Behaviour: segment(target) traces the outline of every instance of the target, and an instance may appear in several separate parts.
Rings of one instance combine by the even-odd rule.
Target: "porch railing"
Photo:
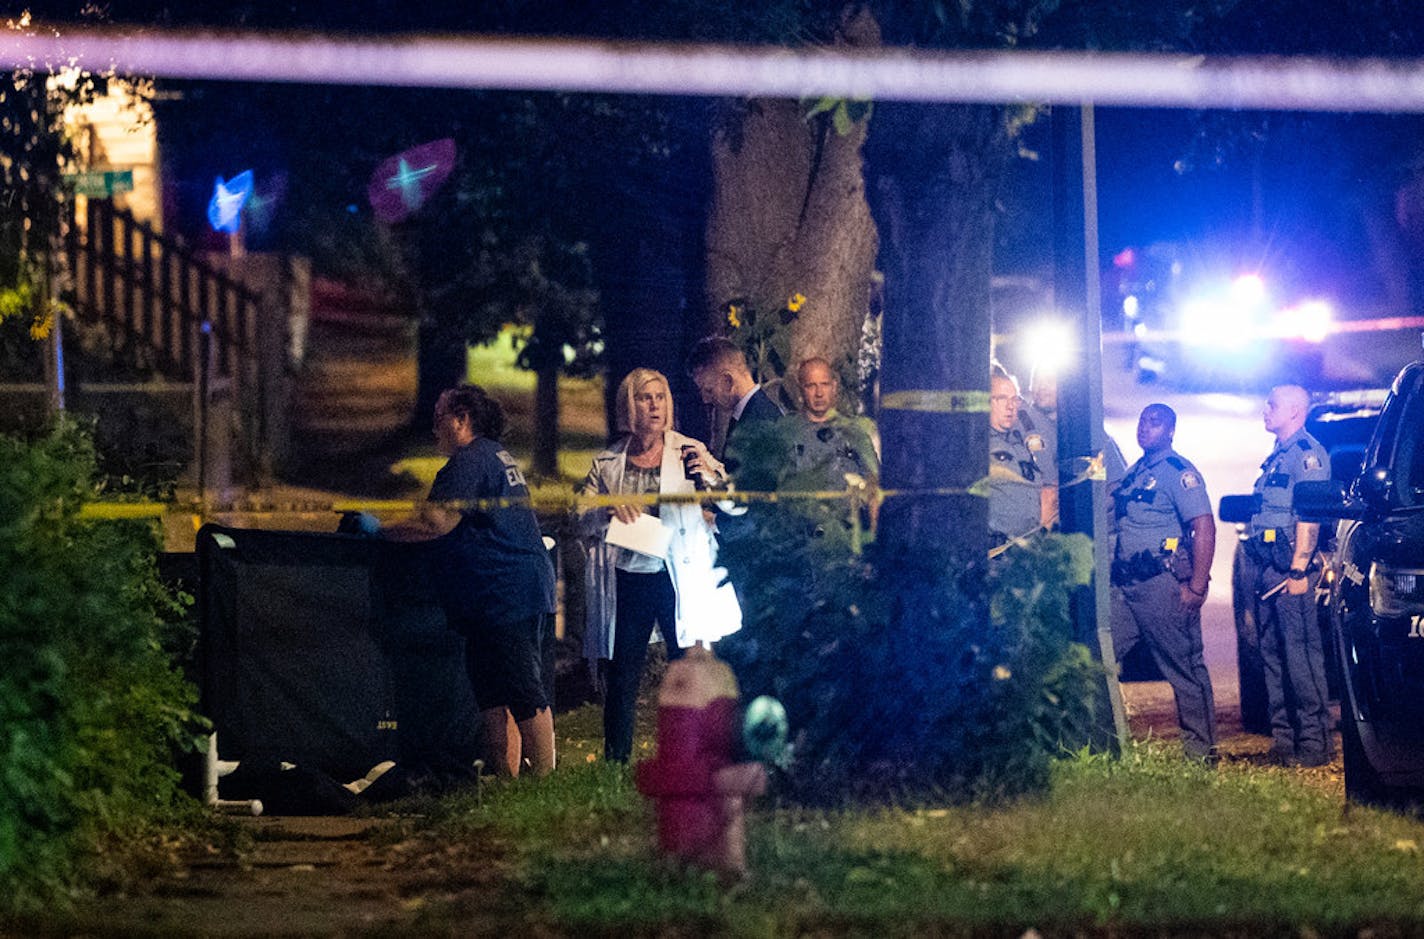
[[[175,382],[201,381],[204,373],[202,356],[206,342],[211,379],[232,381],[239,388],[255,376],[254,331],[258,314],[259,297],[182,245],[105,200],[89,199],[81,225],[70,202],[65,244],[76,312],[84,320],[104,323],[130,344],[139,362]]]
[[[168,381],[191,385],[194,401],[196,482],[203,493],[215,475],[221,485],[229,478],[235,442],[248,462],[262,462],[260,451],[267,446],[268,401],[257,341],[261,297],[186,247],[107,201],[89,198],[81,224],[72,203],[66,204],[63,246],[72,288],[67,294],[79,318],[108,328],[116,345],[115,356],[131,365],[152,370]]]

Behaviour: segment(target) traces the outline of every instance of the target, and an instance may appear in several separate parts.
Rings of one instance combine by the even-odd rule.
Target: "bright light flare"
[[[1030,326],[1024,331],[1023,340],[1028,362],[1035,373],[1042,371],[1061,373],[1072,363],[1076,354],[1075,334],[1065,322],[1055,319],[1044,319]]]
[[[1280,311],[1276,316],[1272,331],[1274,335],[1286,338],[1299,338],[1314,344],[1322,343],[1332,330],[1334,321],[1332,306],[1324,300],[1309,300],[1295,307]]]
[[[240,225],[242,209],[252,195],[254,186],[254,178],[251,170],[247,170],[226,181],[220,176],[216,179],[213,193],[207,211],[207,216],[211,226],[216,231],[232,234],[236,233]]]
[[[1264,281],[1258,274],[1240,275],[1227,285],[1221,285],[1200,294],[1185,303],[1182,308],[1181,331],[1183,340],[1189,344],[1234,350],[1239,349],[1260,336],[1269,316],[1269,298]]]
[[[1247,274],[1239,276],[1231,283],[1229,294],[1234,305],[1254,307],[1258,306],[1266,301],[1267,296],[1265,284],[1261,277],[1256,274]]]
[[[1190,300],[1183,305],[1180,328],[1182,340],[1188,344],[1232,349],[1241,347],[1253,339],[1255,332],[1250,315],[1228,297],[1209,297]]]

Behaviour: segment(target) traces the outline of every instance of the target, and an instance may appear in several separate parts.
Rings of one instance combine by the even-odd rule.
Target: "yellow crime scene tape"
[[[585,494],[542,490],[529,496],[447,501],[350,499],[265,501],[258,496],[226,501],[201,500],[179,501],[90,502],[81,507],[80,518],[99,521],[158,520],[171,515],[190,515],[195,530],[210,518],[257,517],[275,515],[315,515],[366,512],[374,515],[407,514],[431,505],[454,510],[486,511],[527,506],[537,511],[571,512],[624,505],[694,504],[730,502],[740,505],[806,502],[850,502],[853,506],[876,505],[892,499],[969,495],[988,498],[990,476],[985,476],[968,488],[882,489],[859,477],[849,476],[847,489],[763,491],[705,490],[692,493]],[[1082,458],[1083,468],[1059,490],[1106,478],[1104,455],[1101,451],[1094,456]],[[991,559],[1014,545],[1023,543],[1043,529],[1034,528],[989,551]]]
[[[990,408],[990,395],[988,391],[972,390],[902,390],[885,394],[881,401],[881,409],[934,413],[987,413]]]
[[[90,502],[81,507],[80,518],[98,520],[118,520],[158,518],[170,513],[216,516],[255,516],[285,514],[336,514],[359,511],[377,515],[408,512],[432,505],[457,510],[485,511],[521,507],[547,511],[571,511],[625,505],[692,504],[729,501],[739,504],[809,501],[843,501],[849,497],[866,498],[873,495],[879,498],[934,495],[979,494],[973,487],[912,490],[882,490],[866,484],[839,490],[751,491],[727,490],[704,490],[693,493],[666,493],[588,494],[542,492],[528,496],[499,497],[474,500],[300,500],[266,501],[256,497],[229,501],[157,502]]]

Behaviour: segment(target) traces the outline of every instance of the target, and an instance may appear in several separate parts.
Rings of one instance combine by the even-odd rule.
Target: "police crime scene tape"
[[[989,475],[966,488],[946,487],[911,489],[882,489],[866,480],[848,475],[848,488],[837,490],[793,490],[771,491],[703,490],[691,493],[587,494],[541,490],[527,496],[448,501],[348,499],[263,501],[259,496],[227,501],[200,500],[182,501],[97,501],[84,504],[79,514],[81,519],[107,521],[158,519],[170,514],[188,514],[200,519],[216,516],[237,517],[288,514],[337,514],[362,511],[375,515],[412,512],[433,505],[456,510],[486,511],[527,506],[537,511],[575,511],[621,505],[692,504],[728,501],[739,505],[848,500],[861,504],[908,497],[989,496]],[[1058,489],[1105,478],[1103,453],[1084,459],[1084,468]]]
[[[361,499],[265,501],[254,497],[228,501],[196,500],[189,502],[87,502],[81,509],[80,518],[96,520],[137,520],[159,518],[169,513],[233,516],[254,516],[284,514],[339,514],[347,512],[365,512],[376,515],[411,512],[430,505],[455,510],[488,511],[526,506],[537,511],[572,511],[622,505],[693,504],[728,501],[738,504],[808,501],[844,501],[849,497],[882,498],[907,496],[982,495],[974,487],[913,490],[884,490],[866,486],[835,490],[766,491],[702,490],[692,493],[664,493],[592,494],[538,492],[530,495],[466,500],[371,500]]]

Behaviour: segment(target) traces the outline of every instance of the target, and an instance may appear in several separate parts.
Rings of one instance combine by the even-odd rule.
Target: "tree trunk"
[[[532,467],[534,475],[546,478],[556,478],[558,471],[559,394],[558,389],[559,366],[557,362],[541,363],[536,372],[535,406],[534,411],[535,422]]]
[[[419,323],[417,344],[418,370],[416,403],[411,425],[414,431],[429,431],[433,426],[434,405],[443,391],[467,380],[467,360],[465,344],[459,338],[428,317],[422,316]]]
[[[808,356],[822,356],[834,363],[854,363],[868,306],[877,239],[865,192],[862,151],[869,121],[858,121],[844,134],[837,132],[828,113],[805,120],[803,103],[785,100],[751,100],[712,141],[714,192],[707,232],[707,302],[716,315],[735,299],[743,299],[760,313],[775,313],[796,293],[807,298],[791,328],[789,368]],[[878,45],[880,35],[867,14],[846,25],[841,40],[852,45]]]
[[[709,429],[698,397],[683,366],[693,344],[705,334],[705,316],[700,300],[704,295],[705,221],[711,173],[705,141],[707,112],[701,101],[675,98],[667,102],[659,119],[672,127],[691,128],[685,136],[668,140],[669,154],[655,159],[613,147],[606,152],[602,187],[595,197],[608,207],[593,246],[593,265],[599,293],[605,340],[606,415],[610,433],[615,432],[613,397],[622,378],[635,367],[650,367],[666,373],[672,387],[678,429],[705,440]]]
[[[987,501],[964,491],[987,474],[987,395],[990,346],[989,292],[997,189],[1013,152],[1000,109],[996,107],[886,103],[877,107],[870,145],[871,190],[882,242],[880,261],[886,278],[880,427],[884,444],[883,483],[888,489],[951,490],[945,494],[888,499],[880,514],[880,538],[892,551],[949,548],[960,565],[983,561],[987,548]]]

